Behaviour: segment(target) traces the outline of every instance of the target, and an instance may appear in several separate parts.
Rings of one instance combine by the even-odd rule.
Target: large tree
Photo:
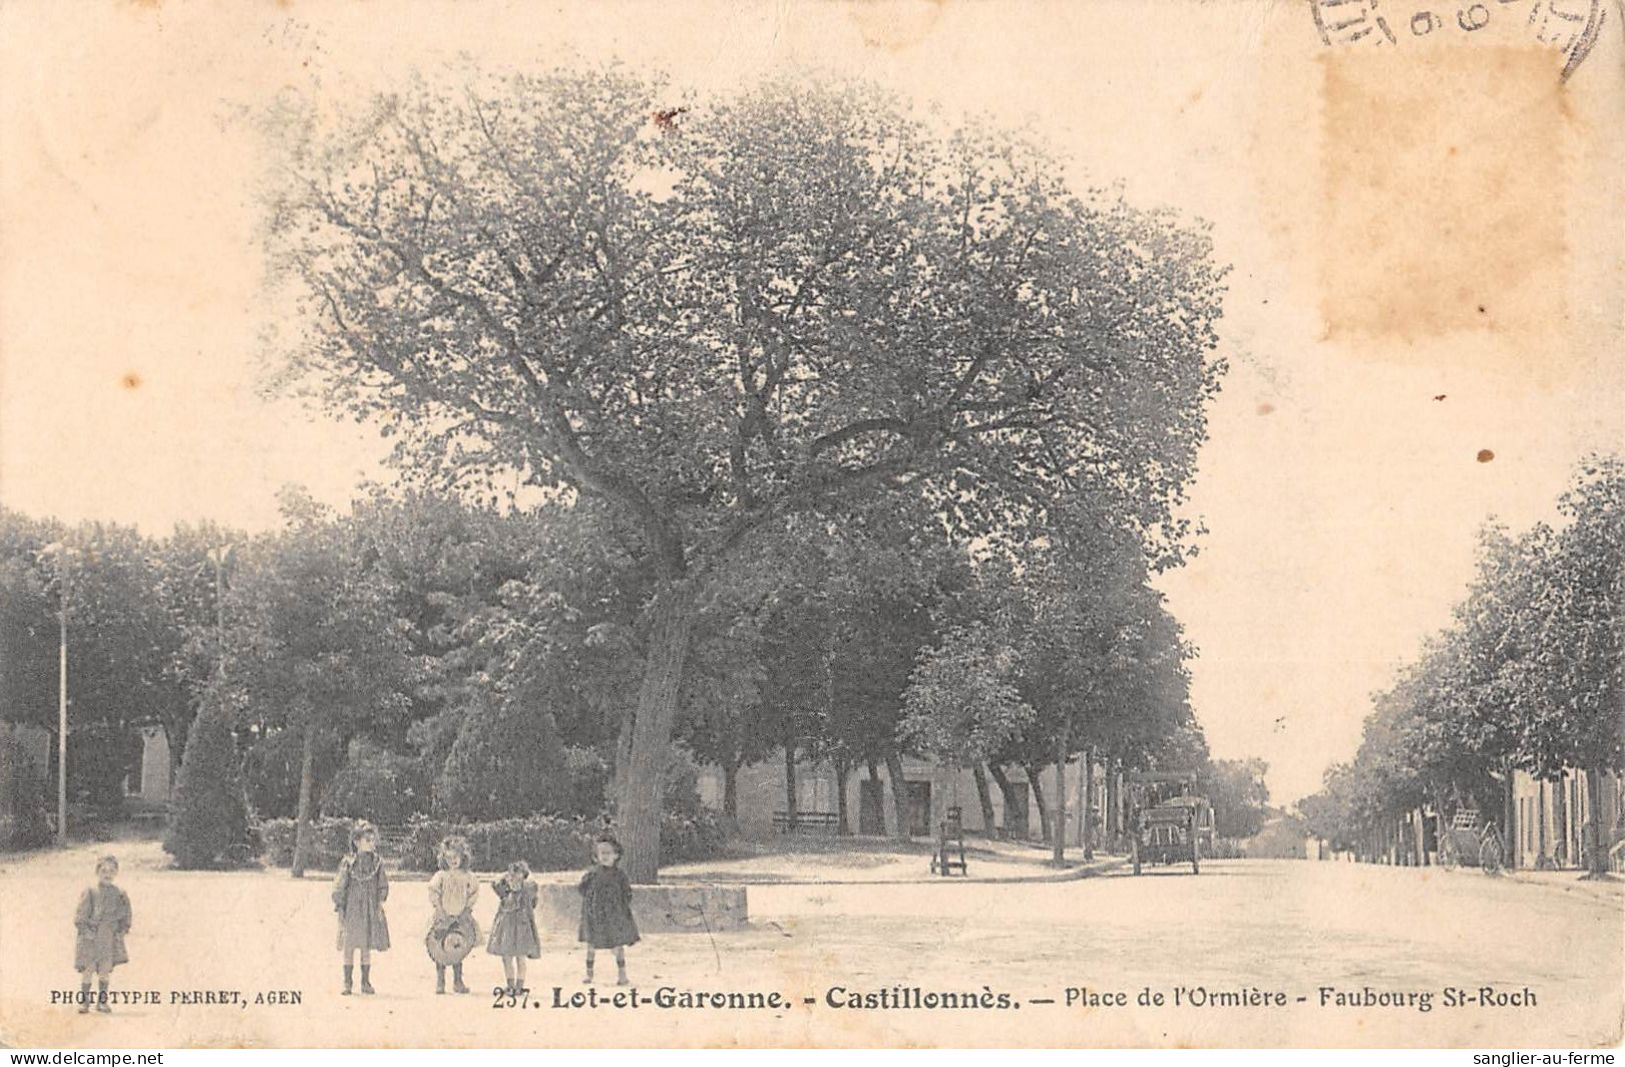
[[[1521,679],[1528,695],[1518,720],[1525,764],[1536,776],[1555,777],[1565,768],[1584,769],[1588,781],[1589,821],[1587,848],[1589,877],[1607,873],[1611,841],[1602,835],[1608,804],[1604,798],[1604,775],[1625,771],[1625,573],[1625,459],[1597,456],[1582,464],[1558,505],[1567,523],[1559,531],[1534,539],[1531,564],[1535,593],[1515,627],[1526,655],[1506,669]]]
[[[289,379],[311,385],[343,415],[374,419],[400,439],[399,460],[466,484],[489,486],[498,474],[598,500],[652,566],[647,648],[618,811],[634,881],[656,876],[661,783],[698,597],[751,537],[797,512],[842,510],[890,493],[931,499],[959,536],[1018,540],[1055,506],[1087,491],[1177,551],[1174,512],[1204,433],[1204,407],[1222,367],[1210,357],[1223,287],[1205,233],[1107,197],[1084,199],[1069,191],[1062,166],[1017,138],[973,129],[939,130],[865,87],[770,84],[737,97],[672,109],[654,85],[619,70],[471,81],[451,91],[417,83],[343,122],[280,113],[289,180],[271,215],[277,260],[296,279],[305,312],[287,346]]]
[[[94,522],[68,527],[54,521],[29,519],[12,511],[0,511],[0,646],[0,703],[13,720],[57,728],[57,649],[61,612],[67,616],[70,791],[100,806],[115,807],[123,800],[122,782],[139,761],[140,743],[135,726],[189,722],[192,693],[171,668],[183,645],[183,631],[156,595],[165,565],[152,543],[132,528]]]
[[[317,805],[317,757],[320,746],[344,748],[351,736],[395,736],[422,675],[420,658],[412,656],[407,636],[410,625],[393,611],[394,594],[378,569],[369,565],[365,539],[358,536],[354,522],[337,522],[306,499],[291,495],[284,502],[289,528],[247,545],[237,579],[227,594],[227,611],[236,622],[228,631],[223,679],[240,701],[247,717],[299,738],[299,781],[293,875],[301,876],[310,851],[309,828]]]
[[[223,593],[233,578],[234,547],[246,543],[247,534],[211,522],[178,525],[171,534],[151,547],[157,565],[156,598],[178,639],[165,672],[190,698],[167,703],[162,717],[173,761],[182,764],[194,716],[210,696],[209,689],[221,666],[224,629],[231,623],[224,615]]]

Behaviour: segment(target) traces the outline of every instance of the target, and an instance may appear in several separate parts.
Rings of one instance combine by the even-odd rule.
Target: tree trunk
[[[1548,869],[1551,865],[1547,824],[1548,805],[1547,800],[1549,792],[1548,785],[1545,779],[1536,779],[1536,787],[1537,869]]]
[[[785,797],[785,810],[787,817],[786,829],[794,832],[798,812],[795,750],[792,745],[787,744],[784,749]]]
[[[632,883],[651,884],[656,880],[659,864],[659,838],[665,770],[694,613],[692,591],[684,582],[668,581],[655,596],[647,653],[617,817],[625,854],[621,865]]]
[[[1434,854],[1431,862],[1437,866],[1444,853],[1446,836],[1450,835],[1449,825],[1450,819],[1446,818],[1445,809],[1447,801],[1443,787],[1436,789],[1434,803],[1435,810],[1434,821],[1435,831]]]
[[[738,765],[728,763],[723,765],[723,811],[726,816],[736,819],[738,814],[737,805]]]
[[[1079,807],[1081,845],[1085,862],[1093,859],[1094,798],[1094,750],[1092,745],[1083,750],[1083,764],[1080,776],[1080,790],[1081,796]]]
[[[907,785],[905,780],[900,754],[894,751],[887,754],[885,761],[890,782],[896,819],[896,837],[907,840],[912,838],[912,833]]]
[[[1572,838],[1570,799],[1572,795],[1569,783],[1561,776],[1555,781],[1552,808],[1554,827],[1553,837],[1554,841],[1554,866],[1560,868],[1576,862],[1571,853],[1570,845]]]
[[[983,824],[983,834],[990,839],[998,838],[998,832],[986,772],[981,764],[972,764],[973,777],[977,790]]]
[[[1040,767],[1035,764],[1025,767],[1032,799],[1038,811],[1040,822],[1040,834],[1042,842],[1049,843],[1052,839],[1052,830],[1050,816],[1039,775]]]
[[[1515,791],[1515,772],[1509,763],[1504,770],[1504,780],[1503,797],[1504,801],[1503,824],[1503,866],[1509,870],[1518,868],[1518,842]]]
[[[303,731],[300,780],[296,818],[296,831],[294,853],[291,864],[291,875],[296,878],[302,878],[309,859],[315,753],[315,726],[311,709],[306,709]]]
[[[866,758],[866,764],[868,779],[872,784],[871,789],[874,793],[878,807],[877,812],[881,824],[879,829],[880,835],[885,836],[885,825],[883,795],[880,791],[880,778],[876,761],[872,758]]]
[[[1055,765],[1057,769],[1057,782],[1052,844],[1052,863],[1058,867],[1064,866],[1067,816],[1067,791],[1065,777],[1070,737],[1070,722],[1064,722],[1055,745]]]
[[[1590,835],[1587,877],[1606,877],[1609,869],[1602,824],[1603,810],[1602,771],[1594,766],[1586,770],[1588,801],[1590,812]]]
[[[1121,771],[1116,765],[1116,759],[1110,759],[1106,774],[1106,827],[1108,848],[1115,851],[1121,831]]]
[[[988,767],[989,773],[999,788],[1003,799],[1005,823],[1001,837],[1009,832],[1011,812],[1025,801],[1016,796],[1013,784],[1003,766],[996,762],[989,762]]]
[[[850,828],[847,793],[847,785],[849,773],[849,762],[844,757],[835,759],[836,793],[837,821],[836,831],[838,836],[850,836],[852,832]]]
[[[612,781],[609,798],[617,816],[625,792],[626,778],[631,761],[632,742],[636,717],[635,709],[629,708],[623,711],[617,735]]]
[[[170,765],[172,769],[178,769],[184,762],[184,750],[186,737],[190,729],[190,720],[183,722],[175,721],[171,718],[166,720],[163,725],[163,731],[171,754]],[[193,717],[201,711],[209,699],[206,695],[193,712]],[[173,783],[174,774],[171,778]]]
[[[994,761],[987,764],[988,773],[1000,790],[1007,809],[1013,803],[1013,785],[1002,765]]]

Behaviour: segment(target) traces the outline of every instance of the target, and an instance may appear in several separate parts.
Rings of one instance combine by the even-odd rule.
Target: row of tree
[[[248,810],[261,817],[346,813],[395,823],[416,814],[484,820],[546,812],[598,815],[615,793],[611,773],[624,773],[637,676],[648,653],[651,571],[621,545],[605,540],[582,502],[500,513],[434,495],[379,496],[340,516],[289,493],[284,530],[255,537],[207,526],[151,541],[130,530],[90,524],[72,529],[0,513],[0,574],[29,597],[6,598],[4,699],[12,717],[54,726],[56,613],[67,605],[71,652],[72,783],[83,796],[115,799],[131,764],[131,727],[161,723],[181,764],[172,849],[187,864],[209,864],[240,844]],[[974,770],[987,826],[992,826],[989,776],[1012,798],[1011,766],[1037,784],[1040,769],[1088,753],[1109,766],[1196,765],[1207,757],[1187,699],[1186,647],[1133,542],[1107,533],[1031,543],[1021,556],[966,553],[933,525],[802,529],[720,583],[698,609],[676,727],[678,762],[720,767],[725,811],[736,813],[739,770],[782,753],[788,806],[794,811],[798,761],[833,763],[846,833],[845,780],[858,767],[900,783],[902,757],[916,754]],[[119,758],[89,759],[77,738],[123,736]],[[1035,797],[1045,836],[1061,846],[1042,793]],[[906,797],[893,790],[899,832],[908,832]],[[65,571],[48,543],[72,545]]]
[[[1604,776],[1625,770],[1625,462],[1617,454],[1585,461],[1558,503],[1563,522],[1537,524],[1518,537],[1496,523],[1481,531],[1476,578],[1455,611],[1453,625],[1430,640],[1389,689],[1378,694],[1355,760],[1329,769],[1323,790],[1299,804],[1313,834],[1352,849],[1397,814],[1427,806],[1444,813],[1458,805],[1475,807],[1501,820],[1515,770],[1550,780],[1573,768],[1586,771],[1590,790],[1589,866],[1597,873],[1606,869],[1608,843],[1601,838]]]

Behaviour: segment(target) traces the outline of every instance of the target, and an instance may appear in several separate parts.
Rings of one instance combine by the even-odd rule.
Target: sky
[[[1564,86],[1505,22],[1418,79],[1414,44],[1405,70],[1322,44],[1302,4],[1206,0],[1153,4],[801,3],[540,5],[348,2],[211,5],[174,0],[67,6],[24,0],[0,9],[0,503],[32,514],[133,523],[154,534],[203,518],[258,530],[276,525],[276,490],[291,482],[342,505],[364,478],[387,478],[378,437],[265,395],[260,339],[277,306],[266,297],[258,195],[272,161],[245,115],[285,91],[363,94],[468,54],[498,70],[611,59],[670,73],[675,91],[720,92],[773,72],[858,74],[942,109],[1028,127],[1055,147],[1080,185],[1120,182],[1130,201],[1212,223],[1217,258],[1231,265],[1219,352],[1231,365],[1191,491],[1189,513],[1207,525],[1197,559],[1159,581],[1195,646],[1193,702],[1216,756],[1265,758],[1274,797],[1287,803],[1315,790],[1327,763],[1352,756],[1371,695],[1448,615],[1471,575],[1475,531],[1493,513],[1517,528],[1548,517],[1578,457],[1622,442],[1619,211],[1620,48],[1614,32]]]

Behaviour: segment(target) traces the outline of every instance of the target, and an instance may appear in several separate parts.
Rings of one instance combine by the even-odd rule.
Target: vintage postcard
[[[10,0],[0,9],[0,1043],[12,1048],[944,1047],[1614,1049],[1625,1026],[1625,9],[1615,0],[775,0],[523,3],[516,0]]]

